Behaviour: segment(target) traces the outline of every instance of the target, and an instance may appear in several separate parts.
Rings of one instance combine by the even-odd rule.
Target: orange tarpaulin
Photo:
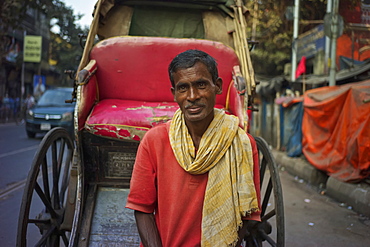
[[[302,142],[303,152],[308,161],[318,169],[339,180],[346,182],[358,182],[365,178],[370,176],[370,80],[362,82],[330,87],[324,87],[306,91],[304,98],[304,113],[302,125],[302,131],[303,135]]]

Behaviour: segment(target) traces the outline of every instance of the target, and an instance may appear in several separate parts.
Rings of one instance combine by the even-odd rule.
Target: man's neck
[[[200,142],[203,135],[206,131],[208,129],[210,122],[209,124],[205,126],[206,125],[186,124],[190,135],[192,139],[194,146],[197,149],[199,149]]]

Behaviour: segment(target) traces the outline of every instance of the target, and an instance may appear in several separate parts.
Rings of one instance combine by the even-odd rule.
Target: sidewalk
[[[318,170],[310,164],[303,158],[296,158],[288,157],[284,152],[273,150],[272,151],[277,163],[286,169],[289,173],[302,179],[316,187],[325,189],[327,195],[340,202],[352,207],[353,210],[370,218],[370,185],[364,182],[356,184],[346,183],[340,181],[331,177],[329,177],[323,172]]]

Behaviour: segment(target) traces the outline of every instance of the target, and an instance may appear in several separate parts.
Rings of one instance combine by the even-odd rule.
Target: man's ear
[[[218,77],[215,83],[216,87],[216,94],[222,94],[222,88],[223,82],[221,78],[219,77]]]

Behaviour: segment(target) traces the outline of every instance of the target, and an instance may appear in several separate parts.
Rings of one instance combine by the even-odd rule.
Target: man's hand
[[[239,229],[238,234],[239,238],[238,242],[236,246],[240,246],[241,245],[241,241],[244,239],[247,229],[247,225],[248,221],[247,220],[243,220],[243,226]]]
[[[142,212],[138,211],[134,211],[137,226],[141,240],[142,244],[146,247],[161,247],[162,245],[158,230],[158,229],[155,222],[154,215],[152,214]]]

